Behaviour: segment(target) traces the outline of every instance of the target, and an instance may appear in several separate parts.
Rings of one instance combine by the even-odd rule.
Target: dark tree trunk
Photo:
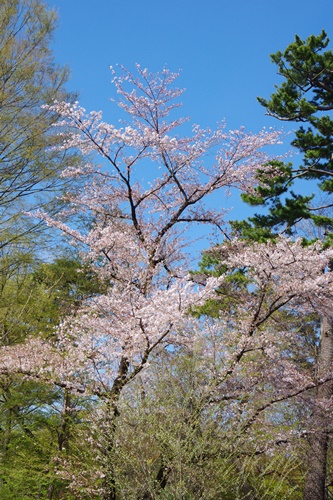
[[[106,444],[104,452],[105,456],[105,476],[103,500],[116,500],[117,495],[113,459],[114,461],[114,444],[117,422],[117,418],[119,415],[118,405],[121,392],[123,388],[126,384],[129,367],[129,363],[127,358],[124,355],[121,359],[117,376],[112,386],[106,406],[105,422],[106,424],[105,430],[106,434]]]
[[[71,415],[70,411],[71,399],[69,391],[65,389],[63,407],[63,412],[61,426],[58,433],[58,447],[59,451],[65,450],[68,454],[69,450],[70,428]]]
[[[114,451],[114,441],[116,429],[116,421],[118,414],[117,402],[113,401],[107,405],[107,414],[106,416],[107,424],[105,429],[107,433],[106,440],[106,444],[104,452],[105,456],[105,468],[104,489],[103,500],[116,500],[117,496],[116,487],[113,457]]]

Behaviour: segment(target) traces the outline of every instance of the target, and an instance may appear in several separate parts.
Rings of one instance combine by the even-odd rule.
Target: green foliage
[[[64,459],[75,444],[75,439],[80,430],[83,417],[90,402],[85,401],[56,388],[52,389],[32,381],[23,381],[19,378],[9,378],[2,377],[0,384],[1,390],[0,397],[2,408],[0,415],[0,439],[1,449],[0,472],[0,497],[9,500],[36,498],[63,498],[68,482],[58,475],[59,459]],[[66,498],[72,498],[68,492]]]
[[[47,497],[47,493],[54,467],[52,463],[52,459],[57,448],[56,435],[50,425],[52,418],[51,413],[44,411],[57,401],[57,395],[44,387],[31,382],[21,383],[23,381],[4,379],[1,382],[1,398],[2,410],[0,415],[2,459],[0,463],[0,488],[1,498],[7,499]]]
[[[310,203],[314,196],[305,196],[296,194],[291,191],[290,196],[292,197],[283,199],[276,197],[270,200],[268,214],[256,214],[252,217],[249,217],[248,221],[231,221],[231,227],[235,232],[243,237],[253,240],[261,242],[265,241],[269,238],[273,238],[278,233],[283,232],[288,235],[292,234],[294,225],[300,221],[310,219],[318,223],[322,220],[317,216],[310,215]],[[249,201],[245,196],[243,201]]]
[[[82,305],[83,301],[105,291],[106,284],[101,282],[96,275],[96,273],[86,265],[81,264],[78,258],[72,256],[56,258],[52,263],[43,263],[31,274],[31,282],[34,289],[39,291],[39,307],[35,313],[35,317],[38,317],[36,313],[40,308],[40,322],[44,322],[42,330],[45,332],[51,330],[55,324],[57,324],[64,315],[72,313],[77,308]],[[50,318],[52,318],[52,324],[50,324]]]
[[[17,377],[1,376],[0,381],[0,402],[1,406],[0,419],[0,498],[13,500],[17,498],[60,498],[67,482],[56,474],[57,463],[56,459],[59,455],[64,458],[69,451],[70,446],[75,446],[75,438],[81,431],[81,419],[89,402],[61,390]],[[102,288],[95,275],[86,266],[82,266],[78,260],[73,258],[59,258],[52,263],[36,265],[31,256],[24,264],[22,258],[20,268],[8,266],[8,275],[2,275],[2,291],[0,305],[0,315],[2,327],[2,344],[7,345],[23,341],[27,335],[54,336],[54,328],[63,316],[73,311],[86,299],[99,292]],[[53,497],[48,496],[51,490]]]
[[[219,247],[215,247],[203,253],[201,261],[199,263],[199,270],[192,273],[195,280],[204,281],[209,277],[217,277],[226,274],[223,286],[220,286],[217,291],[218,299],[209,299],[202,305],[191,311],[194,316],[198,317],[205,315],[215,318],[220,317],[221,310],[225,311],[233,309],[235,302],[235,292],[250,285],[250,281],[246,274],[245,269],[236,269],[230,270],[225,264]]]
[[[258,183],[255,190],[255,194],[251,194],[245,193],[241,194],[241,198],[247,203],[254,206],[261,205],[266,205],[268,200],[281,195],[287,191],[292,170],[292,163],[285,163],[276,160],[265,165],[265,168],[261,170],[259,169],[256,176]],[[270,175],[266,175],[268,171]]]
[[[59,176],[64,167],[75,163],[77,159],[52,148],[61,140],[52,127],[59,117],[42,107],[54,101],[73,98],[64,90],[69,71],[55,64],[50,45],[56,24],[56,14],[41,0],[3,0],[0,4],[0,187],[0,329],[1,345],[6,346],[21,342],[29,335],[49,335],[62,316],[78,305],[81,298],[96,291],[97,283],[76,259],[59,259],[51,264],[40,265],[37,256],[45,254],[42,245],[45,231],[33,218],[22,215],[24,211],[47,205],[50,211],[57,209],[59,203],[56,197],[66,186],[66,181]],[[55,466],[54,459],[58,452],[67,447],[72,432],[69,421],[74,421],[73,398],[61,391],[17,377],[2,376],[0,382],[0,495],[1,499],[63,498],[64,481],[54,476]],[[46,245],[50,247],[50,235]],[[50,249],[46,253],[51,258]]]
[[[10,345],[22,341],[29,335],[48,335],[59,322],[61,317],[71,312],[81,304],[83,300],[101,292],[103,286],[98,280],[95,274],[86,266],[81,265],[79,261],[73,257],[69,258],[59,258],[51,263],[39,264],[31,252],[21,253],[12,253],[3,248],[2,257],[0,261],[0,323],[1,345]]]
[[[319,36],[312,35],[305,40],[296,35],[294,42],[289,45],[283,53],[279,51],[271,56],[272,61],[278,66],[278,72],[285,80],[277,89],[269,101],[259,97],[259,102],[265,107],[269,113],[280,119],[286,119],[290,121],[310,121],[317,110],[327,111],[333,108],[333,98],[327,90],[332,84],[333,54],[330,50],[325,50],[329,42],[326,34],[323,30]],[[305,96],[310,91],[310,100]]]
[[[251,443],[256,443],[255,435],[244,444],[223,416],[224,412],[228,413],[229,403],[222,398],[209,398],[209,383],[214,387],[214,382],[203,367],[199,351],[190,353],[180,351],[176,353],[164,353],[150,372],[149,384],[144,380],[137,380],[122,398],[119,408],[114,464],[116,473],[117,495],[118,499],[156,498],[167,499],[182,498],[190,500],[222,498],[226,500],[241,500],[249,498],[301,499],[299,486],[301,482],[299,463],[296,457],[280,452],[256,455]]]
[[[52,126],[58,117],[45,110],[42,106],[55,100],[70,99],[69,95],[65,93],[64,86],[68,77],[68,70],[55,65],[50,47],[56,20],[55,12],[47,8],[43,1],[36,0],[2,0],[0,7],[0,112],[1,116],[0,135],[0,247],[9,244],[19,236],[33,230],[35,238],[39,232],[32,218],[22,217],[22,211],[31,209],[50,201],[65,182],[58,176],[64,166],[72,163],[76,159],[51,148],[61,140],[53,131]]]

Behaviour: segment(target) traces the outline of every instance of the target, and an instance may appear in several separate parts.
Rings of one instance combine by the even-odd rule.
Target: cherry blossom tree
[[[191,235],[185,231],[190,224],[208,224],[224,233],[225,212],[209,205],[209,195],[218,190],[228,193],[233,187],[249,193],[255,184],[257,169],[272,170],[269,156],[262,148],[279,142],[281,134],[272,130],[252,134],[241,130],[227,132],[222,125],[213,131],[194,125],[189,136],[180,134],[189,127],[186,119],[169,117],[171,112],[176,114],[182,90],[172,88],[177,75],[165,70],[155,75],[137,66],[137,77],[122,68],[119,76],[113,69],[113,81],[119,97],[118,104],[129,119],[119,127],[103,122],[101,111],[88,113],[77,104],[58,102],[48,108],[62,117],[63,150],[75,149],[87,157],[87,163],[79,167],[67,167],[62,176],[72,180],[89,177],[85,187],[67,193],[66,200],[70,207],[55,219],[40,211],[33,215],[60,231],[81,249],[83,262],[89,263],[107,286],[106,292],[88,300],[80,309],[63,320],[50,340],[31,339],[23,345],[5,348],[1,351],[0,368],[2,373],[13,372],[92,397],[102,402],[96,411],[96,420],[103,428],[99,469],[88,484],[73,476],[69,477],[73,491],[83,488],[88,498],[116,499],[116,488],[113,462],[114,444],[120,397],[124,389],[151,364],[162,349],[191,348],[202,339],[212,338],[212,331],[218,342],[214,349],[206,343],[205,358],[213,371],[204,404],[208,404],[219,395],[236,400],[234,412],[243,412],[242,433],[273,405],[327,382],[330,373],[324,373],[316,383],[280,353],[295,342],[295,333],[286,323],[277,336],[275,318],[280,310],[323,310],[332,294],[331,273],[322,273],[332,253],[315,246],[305,250],[300,243],[283,239],[276,245],[247,246],[236,241],[218,249],[231,254],[226,260],[227,268],[246,267],[249,285],[235,289],[233,304],[217,322],[199,320],[193,313],[211,298],[216,298],[219,287],[227,283],[225,275],[200,282],[186,272],[186,254],[191,248]],[[251,408],[240,393],[272,383],[275,391]],[[251,365],[240,375],[239,368],[250,353],[262,353],[255,361],[253,370],[264,369],[259,383],[251,373]],[[91,224],[82,231],[76,221],[86,214]],[[213,352],[217,353],[220,368],[214,369]],[[276,379],[283,381],[280,390],[276,389]],[[100,158],[100,167],[90,160]]]

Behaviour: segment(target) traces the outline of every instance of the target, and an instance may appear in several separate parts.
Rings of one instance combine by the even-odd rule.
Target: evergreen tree
[[[276,233],[283,231],[290,234],[297,231],[297,223],[306,219],[323,229],[323,234],[329,242],[332,237],[333,223],[328,211],[332,205],[331,195],[333,191],[333,123],[330,113],[333,108],[333,52],[326,49],[329,42],[324,30],[319,36],[311,36],[305,40],[295,37],[295,41],[288,46],[284,52],[278,52],[270,57],[278,67],[278,73],[284,80],[276,89],[269,100],[258,98],[259,102],[266,108],[267,114],[280,120],[301,123],[291,144],[302,153],[302,165],[274,161],[271,165],[271,171],[268,176],[267,168],[258,172],[258,186],[253,194],[243,194],[242,198],[248,203],[255,206],[265,205],[269,210],[266,215],[258,214],[248,220],[252,223],[235,221],[232,226],[243,235],[258,239],[268,237],[271,232]],[[291,190],[292,185],[297,190],[297,179],[317,181],[320,192],[320,206],[313,195],[307,195]]]

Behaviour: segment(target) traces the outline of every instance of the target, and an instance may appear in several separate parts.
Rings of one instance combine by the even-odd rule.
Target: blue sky
[[[173,71],[183,70],[177,86],[186,87],[186,92],[182,97],[184,115],[191,117],[192,122],[211,127],[225,119],[228,128],[233,129],[245,126],[246,130],[257,131],[264,126],[281,128],[283,124],[265,115],[265,111],[256,100],[256,96],[269,97],[280,80],[276,73],[276,68],[270,61],[269,55],[279,50],[283,51],[297,34],[304,38],[312,34],[319,34],[324,28],[333,42],[333,0],[228,0],[49,0],[48,4],[58,12],[59,26],[54,38],[54,51],[58,62],[69,66],[72,75],[69,88],[79,92],[79,102],[89,110],[103,110],[107,119],[112,121],[114,110],[109,99],[114,93],[111,81],[110,65],[122,64],[132,71],[136,62],[154,72],[166,66]],[[243,209],[238,199],[233,198],[231,204],[236,207],[235,216],[239,218]]]
[[[278,122],[264,116],[264,109],[256,102],[256,95],[268,97],[273,90],[274,83],[279,82],[275,66],[270,62],[269,54],[285,48],[293,40],[296,33],[303,37],[318,33],[324,28],[333,41],[333,0],[228,0],[50,0],[48,4],[57,10],[59,17],[59,27],[55,36],[54,49],[58,61],[69,66],[72,72],[70,87],[79,92],[81,104],[90,109],[107,109],[111,107],[108,99],[112,94],[110,65],[121,64],[132,70],[136,62],[154,72],[165,66],[174,71],[181,69],[182,73],[179,84],[187,89],[182,101],[184,105],[184,113],[203,126],[212,125],[225,118],[229,128],[237,128],[242,125],[252,130],[271,125],[279,126]]]

